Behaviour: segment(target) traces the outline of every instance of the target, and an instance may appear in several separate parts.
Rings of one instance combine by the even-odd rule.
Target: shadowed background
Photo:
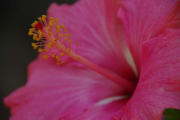
[[[43,14],[46,14],[47,9],[49,5],[53,2],[64,3],[73,3],[77,0],[2,0],[0,6],[0,120],[8,120],[10,113],[8,109],[4,106],[3,102],[3,98],[8,95],[13,91],[18,88],[22,86],[26,83],[27,69],[28,64],[34,59],[36,58],[37,54],[37,52],[32,50],[31,44],[32,40],[32,38],[27,35],[29,27],[33,21]]]

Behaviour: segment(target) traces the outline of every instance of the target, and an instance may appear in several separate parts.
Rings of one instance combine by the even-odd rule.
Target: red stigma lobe
[[[41,22],[39,22],[35,25],[35,29],[36,28],[40,30],[44,29],[43,28],[43,26]]]

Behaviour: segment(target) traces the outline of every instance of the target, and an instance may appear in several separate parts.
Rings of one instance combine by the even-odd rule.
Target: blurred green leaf
[[[180,120],[180,110],[179,109],[167,108],[169,109],[165,109],[163,112],[163,120]]]

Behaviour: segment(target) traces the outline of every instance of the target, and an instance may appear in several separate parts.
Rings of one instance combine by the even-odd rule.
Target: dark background
[[[13,91],[26,83],[27,69],[28,64],[34,59],[36,58],[37,54],[37,52],[32,50],[31,46],[32,38],[31,38],[27,35],[29,27],[33,21],[43,14],[46,14],[47,9],[49,5],[53,2],[64,3],[70,3],[70,4],[75,2],[75,0],[1,0],[0,3],[0,120],[8,120],[8,119],[10,115],[9,109],[4,106],[3,102],[3,98],[8,95]]]

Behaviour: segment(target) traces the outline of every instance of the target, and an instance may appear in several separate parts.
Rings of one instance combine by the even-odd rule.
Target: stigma
[[[64,27],[64,25],[60,24],[56,18],[52,17],[48,18],[50,19],[48,21],[46,15],[43,15],[40,17],[31,24],[32,28],[29,29],[29,31],[28,35],[31,36],[32,36],[33,40],[32,45],[33,49],[38,51],[38,52],[43,54],[43,58],[46,59],[52,58],[56,60],[56,64],[59,65],[63,64],[64,62],[64,58],[67,57],[74,57],[74,59],[77,59],[78,57],[79,56],[75,55],[75,52],[73,48],[76,48],[78,46],[78,42],[74,41],[72,41],[71,36],[71,34],[69,34],[67,28]],[[75,46],[77,46],[76,47],[72,47]]]

